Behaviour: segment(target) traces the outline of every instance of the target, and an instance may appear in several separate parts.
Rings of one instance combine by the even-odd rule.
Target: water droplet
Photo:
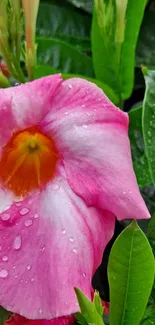
[[[66,229],[64,228],[61,229],[62,234],[66,234]]]
[[[84,124],[83,127],[83,128],[87,129],[88,127],[89,126]]]
[[[46,247],[44,245],[41,249],[42,252],[44,252]]]
[[[126,195],[128,193],[125,191],[123,191],[123,194]]]
[[[6,269],[2,269],[0,272],[0,278],[6,278],[8,275],[8,271]]]
[[[152,135],[150,131],[148,131],[148,136],[151,137]]]
[[[22,243],[21,236],[19,235],[15,237],[13,244],[13,247],[16,251],[17,250],[21,248],[21,241]]]
[[[54,184],[53,187],[54,190],[58,190],[59,189],[59,185],[58,184]]]
[[[29,209],[27,208],[23,208],[18,212],[22,215],[26,215],[29,211]]]
[[[32,219],[28,219],[30,220],[25,220],[24,225],[25,223],[26,228],[27,227],[31,226],[33,222],[32,223]]]
[[[34,278],[32,276],[31,281],[32,282],[34,282]]]
[[[72,89],[72,84],[68,84],[68,88],[71,89]]]
[[[41,315],[43,311],[42,308],[38,308],[40,309],[38,310]]]
[[[34,214],[34,219],[36,219],[40,216],[38,214]]]
[[[82,272],[84,273],[82,274],[84,278],[86,277],[86,273]]]
[[[14,278],[17,278],[18,276],[19,275],[15,275]]]
[[[75,241],[74,240],[73,237],[70,237],[69,240],[71,242]]]
[[[8,256],[3,256],[2,259],[4,262],[8,261]]]
[[[73,252],[77,254],[78,253],[77,248],[73,248]]]
[[[32,266],[28,265],[26,266],[27,270],[30,270],[32,268],[30,267]]]
[[[19,207],[21,206],[21,203],[19,202],[15,204],[18,208]]]
[[[81,107],[84,108],[85,108],[85,104],[82,104]]]
[[[70,113],[68,112],[63,113],[66,115],[67,115]]]
[[[6,213],[5,213],[1,215],[1,219],[4,221],[6,221],[10,219],[10,214]]]

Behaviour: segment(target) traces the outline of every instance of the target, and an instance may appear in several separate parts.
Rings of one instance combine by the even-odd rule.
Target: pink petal
[[[30,320],[23,317],[17,314],[13,314],[8,321],[5,322],[4,325],[70,325],[74,324],[74,317],[72,315],[54,319],[52,320]]]
[[[55,75],[43,78],[28,83],[13,87],[5,89],[0,89],[0,148],[5,145],[11,136],[14,131],[18,131],[25,128],[37,125],[40,121],[48,112],[50,108],[52,98],[56,89],[61,82],[61,75]]]
[[[140,219],[150,218],[148,210],[140,194],[135,176],[133,171],[128,134],[128,116],[112,104],[97,86],[85,80],[76,78],[65,81],[58,87],[52,102],[52,107],[50,111],[39,126],[46,132],[50,133],[55,138],[56,144],[62,154],[69,183],[73,190],[84,199],[87,205],[99,207],[110,211],[117,216],[119,220],[131,218]]]
[[[88,208],[82,199],[77,196],[70,188],[65,178],[63,170],[61,169],[58,176],[53,182],[49,183],[46,189],[39,194],[26,199],[20,203],[13,204],[10,209],[0,215],[0,304],[7,309],[31,319],[50,319],[72,314],[78,310],[78,306],[74,291],[75,286],[83,290],[88,297],[91,297],[91,285],[92,275],[101,262],[103,250],[113,234],[115,217],[109,213],[104,213],[92,207]]]

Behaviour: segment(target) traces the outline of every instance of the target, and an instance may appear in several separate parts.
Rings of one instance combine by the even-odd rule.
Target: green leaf
[[[93,77],[93,69],[92,62],[91,58],[86,55],[87,54],[82,53],[77,49],[69,44],[63,41],[59,40],[55,38],[49,38],[37,37],[36,41],[38,44],[38,63],[41,64],[46,64],[51,66],[52,68],[60,70],[66,73],[70,73],[83,74],[90,77]]]
[[[80,11],[75,10],[74,7],[63,2],[63,3],[57,1],[51,0],[50,3],[41,3],[39,9],[38,17],[37,22],[37,35],[55,38],[61,40],[62,40],[77,46],[80,49],[89,51],[91,50],[90,39],[91,15],[89,15]]]
[[[10,312],[6,310],[0,306],[0,325],[4,325],[4,321],[9,319],[10,315],[11,317],[11,312]]]
[[[98,312],[95,306],[83,293],[83,292],[79,290],[81,289],[75,288],[75,292],[80,306],[81,313],[84,318],[88,324],[97,325],[104,325],[101,315]]]
[[[151,68],[155,67],[155,8],[151,8],[151,5],[145,13],[143,22],[141,28],[137,46],[136,57],[136,65],[138,66],[145,65],[150,68]]]
[[[155,307],[153,308],[150,307],[146,309],[142,322],[141,321],[140,325],[151,325],[155,324]]]
[[[146,185],[151,184],[151,177],[148,162],[145,154],[144,147],[144,143],[142,129],[142,106],[132,109],[129,113],[129,135],[131,146],[133,165],[137,180],[138,184],[140,188],[144,188]]]
[[[116,105],[117,105],[119,100],[117,96],[110,87],[100,81],[93,78],[88,77],[78,74],[71,74],[63,73],[62,75],[63,79],[67,79],[75,77],[83,78],[89,81],[94,83],[104,91],[104,92],[111,101]],[[61,71],[58,70],[51,67],[52,66],[44,65],[41,65],[37,66],[34,74],[35,78],[36,79],[53,74],[61,72]]]
[[[111,88],[116,90],[120,97],[120,101],[128,98],[131,94],[133,88],[134,76],[135,55],[135,51],[138,35],[144,12],[147,0],[132,0],[116,1],[96,0],[96,3],[100,3],[99,9],[94,10],[92,30],[92,46],[94,67],[96,78],[108,84]]]
[[[154,257],[148,241],[144,234],[135,221],[133,221],[119,236],[116,240],[112,248],[109,259],[108,274],[110,289],[110,325],[139,325],[144,313],[152,287],[154,279],[155,266]]]
[[[143,106],[142,124],[145,147],[146,154],[148,159],[148,162],[152,179],[153,184],[155,185],[155,70],[149,70],[145,69],[144,71],[145,75],[144,74],[146,84],[146,88]]]
[[[155,257],[155,213],[154,213],[150,221],[149,222],[148,228],[147,237],[151,245],[151,246]]]
[[[76,7],[84,9],[86,11],[90,12],[92,11],[93,1],[94,0],[66,0],[69,2],[75,5]]]
[[[97,291],[95,291],[94,296],[93,302],[99,315],[102,317],[103,317],[103,308],[99,294]]]

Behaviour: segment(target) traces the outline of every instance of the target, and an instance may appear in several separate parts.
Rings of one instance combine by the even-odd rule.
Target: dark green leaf
[[[118,103],[118,99],[116,95],[110,87],[100,81],[93,78],[91,78],[78,74],[70,74],[62,73],[63,79],[73,78],[74,77],[78,77],[86,79],[91,82],[95,83],[96,85],[102,89],[107,96],[113,103],[117,105]],[[41,78],[41,77],[57,73],[61,72],[60,71],[56,69],[54,69],[50,66],[46,65],[38,65],[35,71],[35,79]]]
[[[82,13],[79,11],[75,10],[73,6],[66,6],[66,3],[62,4],[53,0],[49,3],[44,3],[40,4],[37,22],[37,35],[55,38],[61,40],[71,43],[73,45],[75,44],[79,49],[83,49],[89,51],[91,50],[90,41],[90,36],[91,18],[88,14]]]
[[[114,5],[115,2],[103,0],[104,6],[104,13],[98,13],[98,20],[97,17],[97,10],[94,10],[92,30],[92,46],[94,67],[96,78],[108,84],[111,88],[116,90],[120,97],[120,101],[129,97],[132,91],[134,78],[135,55],[135,51],[138,35],[146,4],[146,0],[133,0],[123,1],[120,7],[118,0],[116,3],[120,9],[119,14]],[[99,27],[99,19],[101,22],[101,14],[102,16],[102,21]]]
[[[8,320],[11,315],[11,313],[1,307],[0,308],[0,325],[3,325],[5,320]]]
[[[41,64],[46,64],[50,65],[53,69],[57,69],[63,71],[61,72],[70,73],[83,74],[90,77],[93,77],[93,71],[92,62],[91,58],[86,55],[87,54],[82,53],[74,47],[63,41],[56,39],[52,38],[48,38],[38,37],[36,41],[38,44],[38,62]]]
[[[146,90],[144,99],[143,110],[142,122],[144,141],[145,145],[145,149],[147,157],[153,184],[155,185],[155,71],[147,70],[145,68],[144,72],[145,74]]]
[[[155,323],[155,307],[153,308],[150,307],[146,309],[142,322],[141,321],[140,325],[154,325]]]
[[[138,184],[140,188],[142,188],[151,183],[151,178],[147,159],[145,153],[144,148],[144,144],[142,130],[142,106],[136,108],[131,110],[129,113],[129,122],[130,120],[129,127],[129,135],[131,146],[133,162],[133,165],[137,179]]]
[[[135,221],[133,221],[119,236],[116,240],[112,248],[109,259],[108,271],[108,275],[110,287],[110,325],[139,325],[144,313],[149,297],[152,287],[154,279],[155,266],[154,257],[148,241],[144,234]]]
[[[136,58],[136,62],[137,66],[144,65],[145,65],[150,68],[155,67],[155,9],[151,8],[146,11],[141,29],[137,46]]]
[[[92,11],[93,1],[94,0],[66,0],[69,2],[75,5],[76,7],[84,9],[86,11],[90,12]]]

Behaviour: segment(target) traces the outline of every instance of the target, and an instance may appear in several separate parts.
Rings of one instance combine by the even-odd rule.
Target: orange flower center
[[[37,127],[29,128],[17,133],[15,133],[5,147],[4,147],[0,161],[0,180],[3,185],[10,188],[16,196],[24,196],[30,191],[40,188],[53,178],[55,171],[56,165],[58,158],[58,153],[54,143],[52,139],[40,132]]]

